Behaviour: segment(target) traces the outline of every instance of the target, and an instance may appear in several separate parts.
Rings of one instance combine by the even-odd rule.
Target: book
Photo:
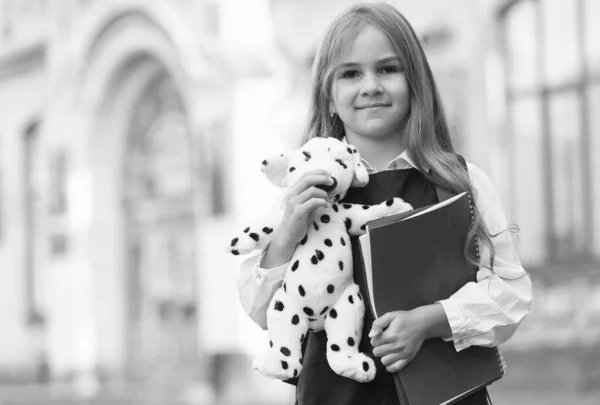
[[[463,248],[472,219],[472,204],[470,195],[464,192],[439,203],[419,209],[371,221],[367,225],[367,233],[359,237],[359,244],[363,260],[368,297],[366,301],[376,319],[384,313],[399,310],[409,310],[448,298],[468,282],[475,281],[477,267],[467,261],[463,253]],[[403,370],[393,375],[401,405],[425,405],[452,404],[501,378],[504,373],[504,362],[498,349],[475,346],[457,352],[453,343],[440,338],[426,340],[416,356]]]

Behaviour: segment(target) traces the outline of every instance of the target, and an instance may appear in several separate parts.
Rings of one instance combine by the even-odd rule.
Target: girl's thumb
[[[394,318],[388,313],[387,313],[377,319],[373,322],[371,330],[369,333],[369,337],[371,338],[375,336],[380,334],[391,322]]]

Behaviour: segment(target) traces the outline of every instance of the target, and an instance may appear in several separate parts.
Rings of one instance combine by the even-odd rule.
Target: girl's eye
[[[349,71],[345,71],[340,74],[340,78],[355,78],[358,76],[359,72],[355,70],[347,70]]]
[[[398,67],[394,66],[386,66],[381,69],[381,72],[384,74],[390,74],[397,73],[401,70]]]

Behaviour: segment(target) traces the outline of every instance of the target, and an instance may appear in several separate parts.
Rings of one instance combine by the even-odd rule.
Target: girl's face
[[[381,30],[368,25],[358,35],[353,44],[342,53],[332,87],[332,111],[338,114],[344,125],[346,133],[351,143],[356,137],[377,138],[401,137],[401,133],[407,119],[410,103],[408,84],[400,60],[387,36]]]

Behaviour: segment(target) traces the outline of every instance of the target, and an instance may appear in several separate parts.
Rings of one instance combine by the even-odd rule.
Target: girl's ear
[[[352,145],[348,145],[353,152],[354,162],[354,178],[351,184],[351,187],[363,187],[367,185],[369,181],[369,175],[367,169],[363,163],[361,162],[361,158],[357,148]]]
[[[333,114],[337,113],[336,108],[335,110],[335,106],[333,102],[334,101],[330,101],[329,104],[329,115],[332,116],[333,116]]]
[[[278,154],[274,154],[268,157],[262,161],[261,166],[261,170],[265,175],[270,182],[277,187],[281,188],[286,187],[287,183],[287,168],[290,158],[289,154],[280,153]]]

